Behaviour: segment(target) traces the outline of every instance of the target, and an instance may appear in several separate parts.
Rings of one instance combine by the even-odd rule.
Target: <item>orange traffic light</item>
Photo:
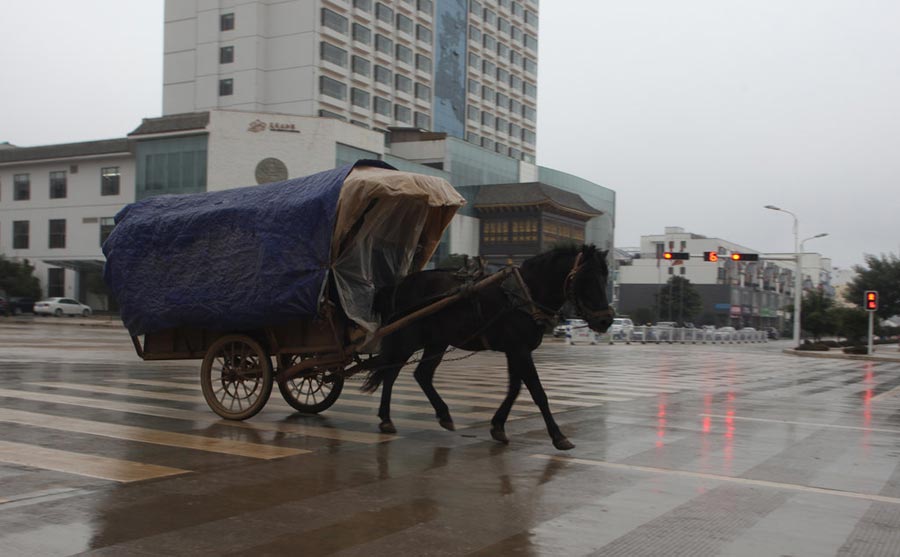
[[[736,252],[731,254],[731,259],[735,261],[759,261],[759,254],[739,253]]]
[[[865,291],[865,309],[869,311],[876,311],[878,308],[878,291]]]
[[[704,252],[704,259],[705,261],[716,262],[719,260],[718,253],[714,251],[707,251],[709,252]]]
[[[690,258],[690,254],[687,252],[663,252],[663,258],[667,260],[687,260]]]

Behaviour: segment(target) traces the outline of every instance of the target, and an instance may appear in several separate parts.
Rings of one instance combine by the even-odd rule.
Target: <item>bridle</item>
[[[612,318],[615,314],[611,306],[601,310],[591,309],[580,302],[579,298],[575,295],[574,288],[578,275],[582,271],[586,265],[583,251],[579,252],[564,282],[563,288],[564,298],[574,306],[578,314],[585,319],[597,319]]]

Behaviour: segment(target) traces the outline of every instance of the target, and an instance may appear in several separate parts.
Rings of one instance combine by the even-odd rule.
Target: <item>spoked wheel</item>
[[[201,367],[201,385],[204,398],[211,409],[222,418],[233,420],[242,420],[252,417],[264,407],[271,393],[273,382],[273,373],[270,359],[261,346],[252,338],[242,335],[227,335],[214,342],[207,352]]]
[[[304,413],[319,413],[332,406],[341,394],[344,383],[344,378],[337,370],[327,369],[314,369],[310,374],[295,378],[283,383],[278,381],[279,389],[284,400],[295,409]],[[282,368],[286,369],[295,364],[301,358],[297,355],[281,357]]]

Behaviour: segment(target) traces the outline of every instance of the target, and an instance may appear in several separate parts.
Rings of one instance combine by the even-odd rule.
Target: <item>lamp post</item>
[[[802,296],[801,290],[802,286],[801,271],[801,256],[798,229],[798,218],[793,212],[771,205],[766,205],[764,208],[789,214],[793,217],[793,230],[795,242],[795,276],[794,299],[794,314],[793,339],[795,347],[800,345],[800,323]]]

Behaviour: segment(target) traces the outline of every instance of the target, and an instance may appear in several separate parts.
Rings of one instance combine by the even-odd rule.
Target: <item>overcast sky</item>
[[[861,262],[863,253],[900,252],[900,2],[893,0],[544,0],[541,4],[538,146],[538,163],[586,178],[617,191],[616,246],[637,246],[641,235],[661,233],[666,226],[680,226],[691,232],[726,239],[760,251],[793,252],[792,218],[762,207],[770,203],[798,214],[801,239],[826,231],[830,236],[808,242],[806,251],[818,251],[843,268]],[[28,0],[0,0],[0,69],[0,140],[23,146],[123,137],[146,117],[161,115],[163,26],[163,0]]]

